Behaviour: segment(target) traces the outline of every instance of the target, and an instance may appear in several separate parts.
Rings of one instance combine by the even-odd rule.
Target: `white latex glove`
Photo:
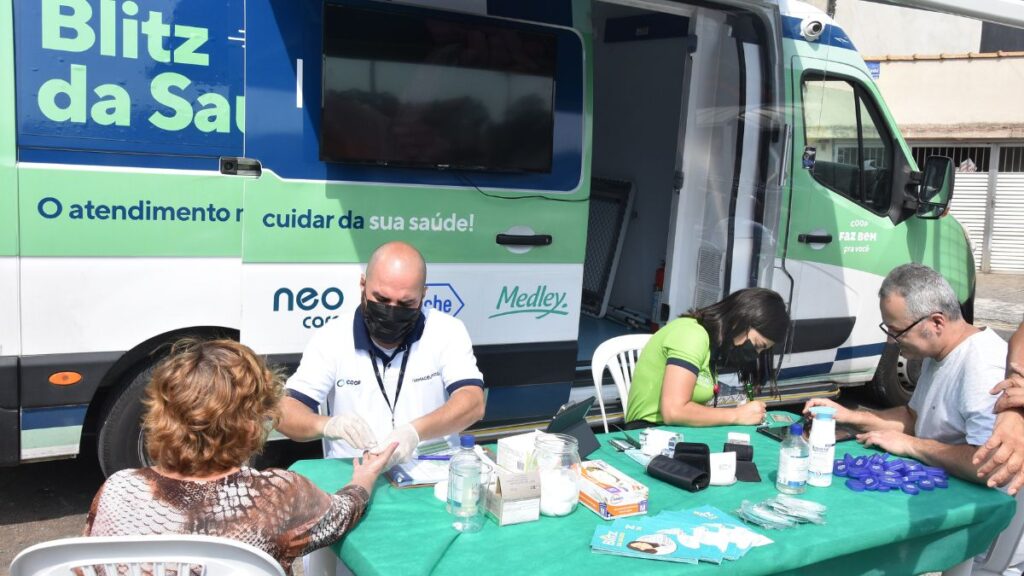
[[[393,442],[397,442],[398,446],[395,450],[385,468],[386,470],[408,459],[419,444],[420,440],[418,433],[415,428],[410,422],[397,427],[388,436],[373,452],[378,453]]]
[[[325,438],[343,440],[356,449],[368,449],[377,446],[376,437],[367,423],[358,414],[340,414],[330,418],[325,425],[321,435]]]

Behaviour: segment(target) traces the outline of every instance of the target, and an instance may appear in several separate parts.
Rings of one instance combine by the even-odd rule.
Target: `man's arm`
[[[971,462],[977,447],[967,444],[956,445],[946,444],[933,440],[919,438],[893,430],[876,430],[857,435],[857,440],[867,447],[873,446],[895,455],[912,458],[931,466],[941,467],[951,474],[966,481],[977,483],[983,482],[977,475],[977,466]]]
[[[276,429],[292,440],[302,442],[320,439],[325,425],[330,417],[320,415],[311,410],[307,405],[291,397],[286,396],[280,402],[281,418]]]
[[[976,483],[983,483],[977,475],[977,467],[972,460],[977,447],[968,444],[956,445],[945,444],[934,440],[915,438],[909,456],[928,465],[941,467],[951,474],[965,481]]]
[[[1002,394],[996,404],[995,408],[997,416],[992,435],[974,456],[974,463],[980,466],[977,472],[979,477],[988,477],[987,484],[991,487],[1009,484],[1006,491],[1011,495],[1015,495],[1020,488],[1024,486],[1024,407],[1024,336],[1024,324],[1022,322],[1009,341],[1004,380],[991,389],[992,394]]]
[[[420,438],[436,438],[463,431],[476,422],[483,418],[485,406],[483,387],[472,385],[467,385],[456,390],[452,393],[447,402],[435,410],[411,422]]]
[[[916,422],[916,413],[906,405],[882,410],[875,411],[864,409],[851,410],[831,400],[822,398],[808,400],[803,411],[805,416],[811,416],[810,408],[817,406],[831,407],[836,410],[835,419],[838,423],[851,425],[865,432],[886,430],[909,434],[913,433]]]

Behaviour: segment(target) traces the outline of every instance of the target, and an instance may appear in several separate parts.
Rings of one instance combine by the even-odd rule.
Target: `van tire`
[[[897,345],[886,344],[877,368],[874,378],[869,385],[872,395],[877,402],[886,407],[893,407],[905,405],[909,402],[917,383],[921,368],[921,360],[912,360],[902,357],[899,353],[899,349]]]
[[[144,413],[144,407],[142,401],[146,388],[152,376],[155,362],[145,364],[108,406],[101,420],[101,426],[97,444],[98,459],[104,475],[108,477],[118,471],[129,468],[139,468],[149,465],[148,457],[145,453],[141,419]]]

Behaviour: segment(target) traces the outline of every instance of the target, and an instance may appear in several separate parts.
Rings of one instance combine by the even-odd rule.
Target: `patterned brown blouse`
[[[239,471],[219,479],[208,481],[184,481],[163,476],[151,468],[124,470],[109,477],[93,500],[87,519],[85,536],[113,536],[179,534],[194,534],[227,537],[247,543],[265,551],[278,560],[286,572],[290,573],[292,563],[298,557],[337,541],[359,521],[370,497],[362,487],[350,485],[333,494],[327,494],[301,475],[279,469],[257,470],[243,466]]]

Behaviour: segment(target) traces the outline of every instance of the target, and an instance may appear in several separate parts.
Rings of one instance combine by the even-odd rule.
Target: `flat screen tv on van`
[[[324,3],[323,77],[320,157],[322,161],[446,169],[549,173],[552,165],[553,113],[557,37],[513,22],[465,15],[366,8]]]

